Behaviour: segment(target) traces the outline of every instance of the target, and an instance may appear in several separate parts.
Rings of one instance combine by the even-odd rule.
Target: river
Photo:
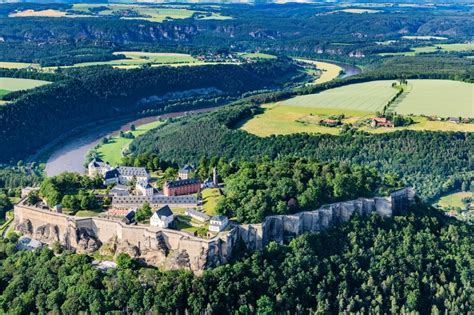
[[[46,164],[45,171],[48,176],[54,176],[64,172],[72,172],[85,173],[84,161],[87,152],[96,146],[100,142],[103,137],[118,134],[121,130],[125,131],[129,130],[131,124],[138,126],[155,121],[159,118],[167,118],[181,116],[190,113],[209,111],[214,108],[208,108],[193,111],[171,113],[158,116],[145,117],[138,119],[126,120],[122,119],[118,121],[108,123],[96,128],[91,129],[66,141],[54,149],[47,160]]]
[[[110,122],[98,127],[93,127],[80,135],[72,137],[53,148],[52,152],[47,160],[45,171],[48,176],[54,176],[64,172],[72,172],[85,173],[84,162],[87,152],[96,146],[100,142],[103,137],[118,134],[119,130],[127,131],[131,124],[138,126],[154,121],[160,117],[164,118],[181,116],[187,113],[194,113],[212,110],[215,108],[208,108],[194,111],[171,113],[159,116],[145,117],[145,118],[126,120],[122,119],[114,122]],[[344,69],[344,73],[342,78],[348,77],[357,74],[361,72],[360,68],[351,65],[333,62]]]

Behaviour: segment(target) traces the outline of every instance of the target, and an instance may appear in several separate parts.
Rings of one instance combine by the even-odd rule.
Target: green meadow
[[[112,165],[119,165],[122,159],[122,154],[123,150],[127,149],[133,139],[124,138],[117,135],[113,135],[115,136],[111,136],[106,144],[99,144],[97,147],[97,152],[103,160],[108,162]],[[130,131],[135,137],[135,138],[154,128],[155,128],[162,123],[159,121],[155,121],[150,123],[139,126],[137,126],[135,131]]]
[[[344,115],[343,124],[353,124],[362,122],[374,116],[376,111],[380,111],[395,94],[397,90],[391,87],[392,81],[373,81],[365,83],[353,84],[328,90],[315,94],[298,96],[275,104],[262,105],[264,112],[255,116],[241,124],[240,128],[250,133],[263,137],[276,134],[289,134],[302,132],[313,133],[340,134],[340,128],[320,126],[319,121],[334,115]],[[414,124],[405,127],[372,129],[368,126],[361,126],[360,129],[371,133],[383,133],[406,129],[412,130],[455,131],[474,132],[474,124],[456,124],[446,121],[431,120],[421,115],[445,117],[453,116],[474,117],[473,91],[474,85],[469,83],[445,80],[409,80],[405,92],[392,106],[392,111],[402,114],[413,114]],[[456,102],[451,101],[456,98]]]
[[[395,104],[394,111],[401,114],[430,115],[444,117],[456,116],[467,117],[474,117],[474,84],[463,82],[447,80],[408,80],[408,90],[401,99],[400,102]]]
[[[281,102],[282,105],[293,106],[298,106],[316,108],[334,108],[373,112],[383,109],[387,103],[398,91],[391,86],[393,81],[374,81],[363,83],[353,84],[324,91],[319,93],[299,96]]]
[[[28,79],[12,78],[0,77],[0,90],[9,91],[9,92],[14,91],[30,89],[50,83],[46,81]]]
[[[274,59],[278,58],[276,56],[264,53],[240,53],[239,55],[244,58],[257,59]]]
[[[184,6],[162,7],[155,7],[142,5],[124,4],[73,4],[73,10],[77,12],[84,12],[85,14],[89,14],[89,9],[93,9],[99,7],[106,6],[108,10],[99,11],[95,16],[110,16],[133,10],[141,16],[123,16],[120,18],[130,20],[134,19],[147,20],[153,22],[162,22],[168,19],[183,19],[190,18],[196,13],[198,19],[217,19],[215,20],[231,19],[231,17],[221,15],[221,14],[213,12],[207,12],[189,9]],[[77,15],[72,14],[66,16],[74,17]]]
[[[412,50],[408,52],[386,53],[382,53],[378,55],[385,56],[414,56],[421,53],[433,53],[438,51],[441,52],[469,51],[474,49],[474,42],[471,43],[465,43],[445,44],[441,44],[433,46],[429,46],[415,47],[411,49]]]

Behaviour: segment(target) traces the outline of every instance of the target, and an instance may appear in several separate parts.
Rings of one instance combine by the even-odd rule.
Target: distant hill
[[[0,4],[5,3],[39,3],[43,4],[48,3],[120,3],[140,3],[161,4],[172,3],[207,4],[211,3],[226,4],[250,4],[291,3],[319,3],[323,2],[330,3],[339,3],[343,2],[348,3],[356,3],[361,4],[365,3],[369,4],[373,3],[414,4],[459,4],[474,3],[474,0],[398,0],[368,0],[364,1],[354,0],[347,0],[343,1],[335,0],[327,0],[323,1],[317,0],[197,0],[129,0],[104,1],[90,0],[0,0]]]

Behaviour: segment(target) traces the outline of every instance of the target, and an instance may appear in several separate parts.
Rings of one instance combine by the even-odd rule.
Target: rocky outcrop
[[[366,215],[376,213],[382,216],[402,215],[406,212],[415,197],[412,189],[404,189],[394,193],[389,197],[362,198],[355,200],[326,205],[316,210],[289,215],[268,216],[261,224],[234,225],[231,229],[211,239],[203,239],[175,230],[146,226],[130,226],[117,221],[101,218],[78,218],[33,207],[21,203],[15,206],[15,230],[48,244],[58,241],[66,248],[83,253],[89,253],[99,250],[101,254],[115,256],[120,253],[126,253],[133,257],[141,259],[144,263],[166,269],[187,269],[199,274],[205,269],[225,264],[229,261],[240,246],[244,246],[249,250],[260,250],[271,241],[284,242],[304,233],[321,231],[331,226],[349,220],[353,214]]]

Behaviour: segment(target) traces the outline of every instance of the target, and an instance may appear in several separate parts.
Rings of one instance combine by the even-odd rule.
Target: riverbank
[[[121,131],[127,131],[132,124],[138,127],[158,120],[213,110],[215,107],[195,110],[170,113],[156,116],[142,117],[133,116],[112,121],[104,122],[95,122],[87,125],[58,139],[53,143],[36,155],[36,159],[31,160],[36,161],[45,162],[45,173],[49,176],[54,176],[64,172],[74,172],[85,173],[84,163],[85,157],[89,150],[93,149],[104,137],[116,135]]]

